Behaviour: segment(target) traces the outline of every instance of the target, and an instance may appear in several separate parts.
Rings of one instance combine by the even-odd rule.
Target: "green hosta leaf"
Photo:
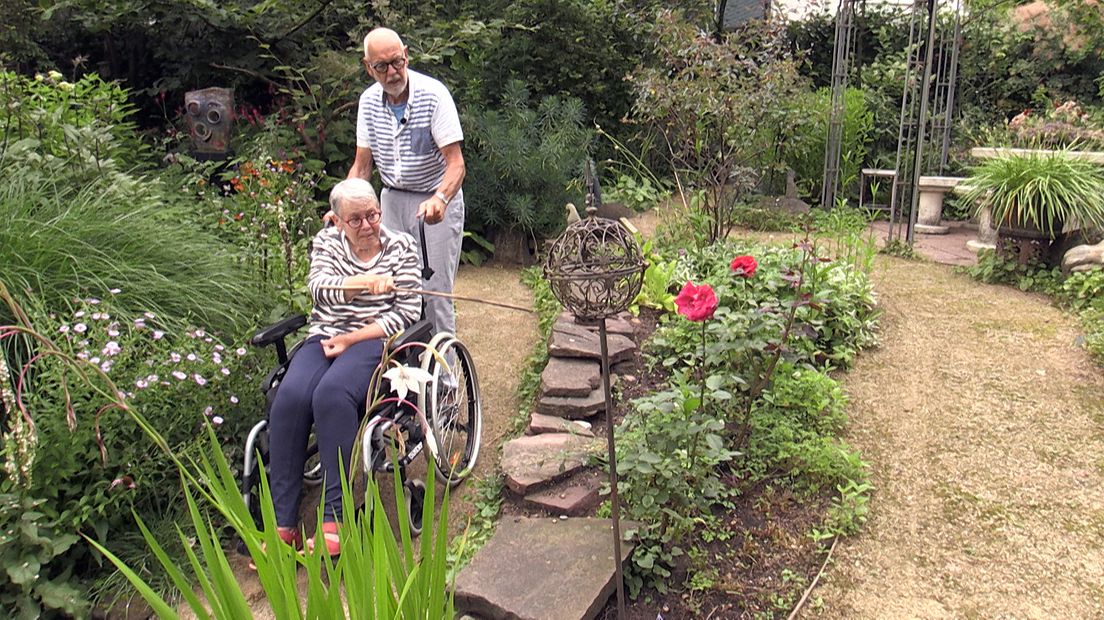
[[[32,558],[24,557],[22,562],[6,566],[6,571],[12,583],[19,585],[25,585],[30,583],[37,579],[41,566],[39,562]]]

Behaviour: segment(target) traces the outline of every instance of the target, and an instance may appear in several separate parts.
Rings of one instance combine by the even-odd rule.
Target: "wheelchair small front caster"
[[[419,536],[422,530],[422,515],[425,499],[426,490],[424,481],[416,479],[405,483],[405,501],[407,512],[407,517],[410,527],[412,536]]]

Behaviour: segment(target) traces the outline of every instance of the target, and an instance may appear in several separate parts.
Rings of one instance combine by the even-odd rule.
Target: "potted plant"
[[[1104,167],[1066,150],[1054,151],[1021,151],[997,156],[973,167],[962,191],[967,204],[974,203],[978,214],[989,208],[992,223],[998,230],[998,250],[1006,254],[1015,254],[1020,263],[1040,258],[1067,223],[1075,223],[1078,227],[1104,226]]]

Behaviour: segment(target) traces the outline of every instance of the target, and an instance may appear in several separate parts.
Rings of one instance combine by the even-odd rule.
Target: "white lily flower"
[[[389,380],[391,385],[391,390],[396,393],[399,399],[405,400],[408,392],[419,392],[426,383],[432,379],[431,375],[426,371],[420,368],[414,368],[397,364],[384,372],[383,377]]]

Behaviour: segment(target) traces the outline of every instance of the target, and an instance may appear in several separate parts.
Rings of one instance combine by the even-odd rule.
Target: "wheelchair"
[[[471,473],[477,461],[481,444],[482,414],[480,391],[475,367],[469,351],[453,334],[445,333],[431,334],[431,323],[421,319],[390,342],[388,350],[401,365],[418,367],[428,372],[430,379],[421,388],[413,402],[387,402],[366,413],[360,431],[361,461],[368,484],[365,506],[371,506],[371,487],[377,473],[393,476],[396,463],[406,498],[406,515],[413,534],[420,534],[425,485],[420,480],[408,479],[406,469],[423,452],[432,463],[427,465],[442,483],[454,488]],[[266,398],[265,418],[254,425],[247,436],[241,479],[241,493],[258,527],[262,526],[258,492],[260,485],[260,464],[267,466],[269,455],[267,436],[268,416],[278,388],[303,340],[288,349],[286,341],[308,323],[305,315],[296,315],[262,329],[249,340],[252,346],[275,348],[278,365],[265,376],[260,387]],[[304,474],[304,486],[317,486],[323,479],[317,444],[312,440],[309,444]],[[378,373],[372,385],[375,392],[386,391],[385,381]],[[368,407],[372,406],[374,394],[369,394]],[[424,415],[424,424],[418,413],[419,409]]]

